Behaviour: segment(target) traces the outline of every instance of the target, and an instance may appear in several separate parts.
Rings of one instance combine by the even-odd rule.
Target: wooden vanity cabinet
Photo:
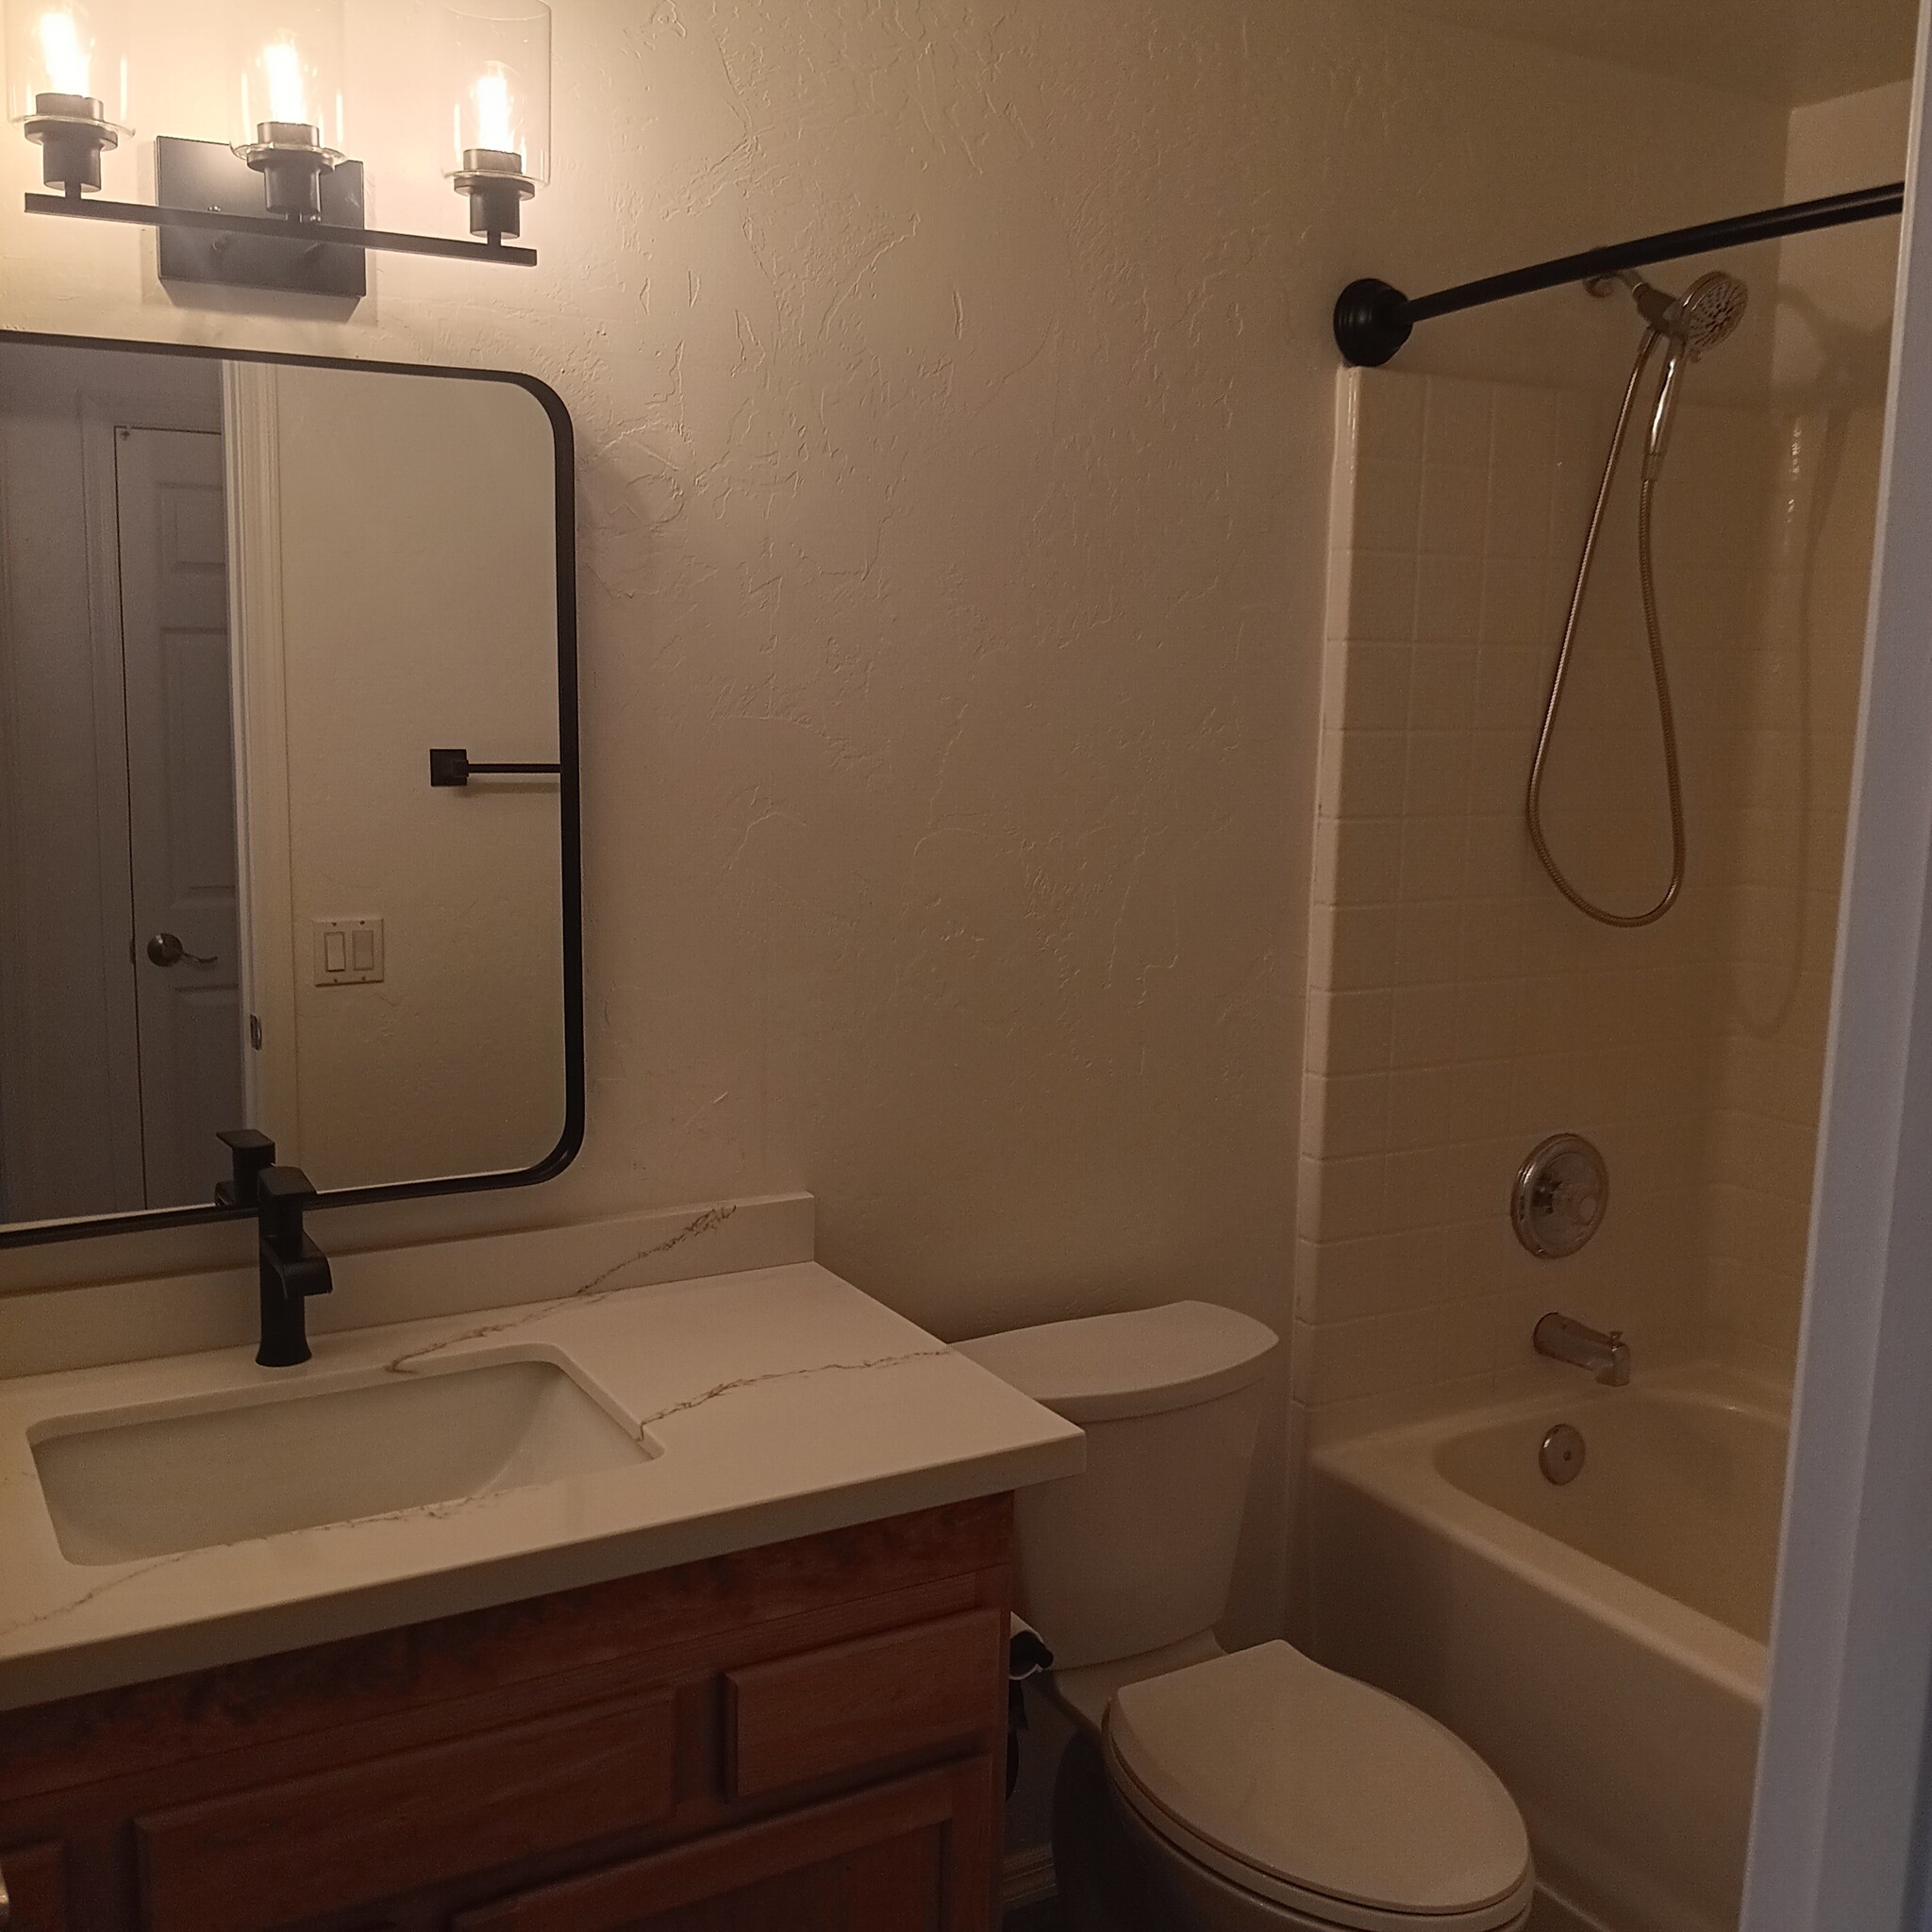
[[[405,1628],[0,1715],[0,1864],[13,1899],[10,1932],[984,1932],[993,1922],[1002,1792],[1011,1499],[999,1496]]]

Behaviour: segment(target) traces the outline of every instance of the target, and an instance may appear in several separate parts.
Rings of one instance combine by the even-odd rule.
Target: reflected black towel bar
[[[1898,214],[1904,207],[1904,184],[1899,182],[1707,223],[1587,251],[1468,283],[1413,299],[1378,278],[1359,278],[1343,290],[1334,311],[1334,334],[1345,361],[1354,366],[1381,367],[1402,348],[1417,323],[1507,298],[1724,248]]]
[[[429,753],[430,786],[438,789],[466,787],[474,774],[560,774],[560,765],[556,762],[482,762],[471,760],[465,748],[433,748]]]

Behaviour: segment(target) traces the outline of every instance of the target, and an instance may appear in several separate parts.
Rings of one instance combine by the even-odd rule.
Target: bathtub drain
[[[1567,1485],[1582,1474],[1587,1453],[1584,1438],[1576,1428],[1567,1424],[1558,1424],[1550,1429],[1541,1442],[1539,1460],[1541,1472],[1547,1480],[1558,1486]]]

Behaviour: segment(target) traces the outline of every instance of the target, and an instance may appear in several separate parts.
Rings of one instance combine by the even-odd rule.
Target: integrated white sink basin
[[[810,1241],[767,1203],[641,1217],[356,1256],[339,1271],[336,1319],[353,1303],[396,1319],[319,1334],[314,1360],[291,1372],[260,1369],[244,1344],[131,1360],[34,1362],[42,1310],[0,1297],[0,1736],[12,1710],[588,1588],[1069,1476],[1083,1464],[1079,1431],[816,1263],[785,1258],[784,1242]],[[139,1296],[58,1304],[47,1346],[117,1348],[125,1311],[169,1291],[143,1283]],[[723,1242],[740,1271],[664,1279],[694,1254],[714,1261]],[[221,1285],[245,1308],[255,1270],[241,1266]],[[556,1291],[541,1303],[513,1298],[534,1283]],[[421,1301],[458,1304],[424,1316]]]
[[[647,1437],[620,1423],[564,1369],[549,1360],[524,1359],[415,1375],[366,1372],[319,1388],[297,1381],[208,1400],[51,1420],[29,1432],[31,1452],[62,1555],[75,1564],[106,1565],[213,1547],[635,1466],[659,1453]]]

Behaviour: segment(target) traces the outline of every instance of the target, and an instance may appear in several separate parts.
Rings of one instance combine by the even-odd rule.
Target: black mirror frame
[[[555,464],[558,738],[559,858],[562,914],[565,1113],[559,1141],[546,1158],[526,1169],[321,1191],[312,1206],[326,1208],[533,1186],[558,1176],[579,1154],[585,1136],[586,1092],[583,970],[580,741],[578,714],[575,436],[569,410],[557,391],[539,378],[523,373],[287,354],[212,346],[0,329],[0,343],[175,356],[211,361],[306,367],[491,383],[522,389],[539,403],[552,425]],[[0,1250],[80,1239],[103,1238],[256,1217],[256,1208],[209,1204],[54,1222],[0,1225]]]

